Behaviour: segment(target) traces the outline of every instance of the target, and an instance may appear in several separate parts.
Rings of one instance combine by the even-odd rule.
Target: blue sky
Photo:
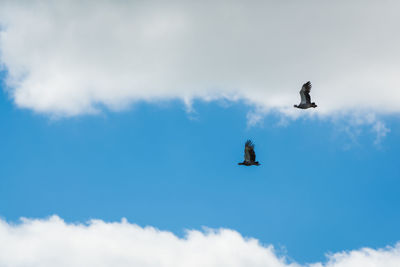
[[[263,120],[262,126],[247,127],[246,114],[249,108],[241,103],[225,106],[218,103],[195,102],[196,119],[185,112],[182,103],[166,102],[159,105],[139,104],[129,111],[68,119],[54,120],[15,107],[2,89],[0,104],[1,135],[0,142],[1,177],[0,184],[0,214],[5,220],[16,221],[21,217],[41,218],[56,214],[70,222],[83,222],[94,217],[111,222],[125,217],[130,221],[143,226],[150,225],[182,235],[184,229],[199,229],[203,227],[235,229],[244,235],[257,238],[263,243],[287,249],[288,255],[299,262],[312,262],[324,259],[324,253],[355,249],[366,246],[381,247],[392,244],[400,239],[399,188],[400,167],[398,161],[400,126],[396,117],[385,118],[391,131],[378,148],[373,144],[374,136],[368,127],[363,127],[356,144],[346,133],[338,131],[331,122],[316,120],[297,120],[284,127],[278,126],[279,116],[269,116]],[[236,165],[243,158],[243,144],[248,137],[255,141],[257,155],[262,166],[247,168]]]
[[[399,76],[400,48],[398,1],[313,1],[233,1],[205,2],[177,1],[161,3],[156,1],[5,1],[0,5],[0,265],[40,267],[101,266],[180,267],[244,267],[262,266],[277,267],[355,267],[374,266],[396,267],[400,265],[400,169],[398,153],[400,149],[400,81]],[[300,110],[292,107],[299,102],[299,89],[309,79],[312,83],[311,100],[319,105],[316,109]],[[248,139],[254,140],[259,167],[237,166],[243,159],[244,142]],[[31,244],[21,256],[20,246],[27,243]]]

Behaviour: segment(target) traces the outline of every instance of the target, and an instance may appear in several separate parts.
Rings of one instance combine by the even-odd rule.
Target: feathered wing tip
[[[245,146],[248,147],[254,148],[254,144],[250,139],[246,141]]]
[[[303,88],[305,88],[305,91],[309,92],[311,90],[312,86],[311,82],[309,81],[303,84]]]

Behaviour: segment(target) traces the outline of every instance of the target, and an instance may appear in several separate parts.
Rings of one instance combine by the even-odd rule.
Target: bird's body
[[[302,88],[300,91],[301,101],[299,105],[294,105],[294,107],[302,109],[307,109],[313,107],[311,108],[315,108],[318,106],[313,102],[311,102],[310,92],[311,90],[312,85],[310,81],[306,82],[308,83],[303,84]]]
[[[255,161],[256,157],[254,150],[254,145],[251,140],[247,140],[245,144],[244,157],[244,161],[240,163],[237,164],[239,165],[243,165],[247,166],[256,165],[256,166],[260,165],[258,161]]]

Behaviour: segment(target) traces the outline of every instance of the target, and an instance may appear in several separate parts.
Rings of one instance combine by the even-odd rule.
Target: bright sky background
[[[263,246],[273,245],[277,256],[285,255],[291,263],[327,262],[325,254],[359,250],[364,247],[375,249],[390,247],[376,263],[376,267],[390,257],[385,266],[399,266],[400,214],[400,165],[399,78],[393,74],[399,68],[393,62],[398,59],[398,36],[390,36],[392,27],[398,27],[400,20],[393,15],[395,2],[387,1],[381,5],[369,4],[356,15],[362,18],[375,12],[387,20],[371,29],[375,33],[383,29],[381,42],[363,46],[356,58],[347,58],[348,63],[325,64],[320,56],[329,49],[329,59],[337,58],[334,45],[305,50],[312,62],[298,68],[294,61],[307,58],[287,59],[298,47],[286,54],[281,51],[258,57],[263,50],[256,46],[249,55],[247,43],[219,57],[225,44],[198,16],[191,17],[194,6],[128,6],[127,10],[144,9],[139,23],[123,12],[122,1],[115,5],[104,0],[89,16],[93,20],[82,20],[89,5],[69,4],[19,4],[3,1],[9,13],[0,10],[3,33],[0,38],[0,57],[3,70],[0,76],[0,237],[15,238],[8,229],[22,225],[20,218],[44,219],[41,224],[52,223],[48,216],[57,215],[66,222],[66,230],[73,223],[85,223],[92,219],[113,222],[126,218],[130,223],[158,228],[185,239],[185,230],[200,230],[204,227],[233,229],[243,236],[258,239]],[[349,13],[332,10],[308,0],[315,12],[328,12],[329,20],[318,17],[303,23],[311,25],[311,40],[317,42],[328,38],[315,20],[328,24],[336,36],[349,36],[365,26],[357,21],[344,31],[332,18],[349,19]],[[263,25],[280,18],[262,19],[254,3],[243,11],[234,3],[228,13],[226,2],[212,12],[211,20],[217,20],[221,12],[247,21],[240,30],[251,40],[268,44],[268,38],[249,33],[252,24]],[[118,26],[110,31],[127,44],[153,44],[140,54],[121,45],[101,51],[102,45],[87,48],[100,41],[101,29],[93,26],[98,19],[101,24],[112,20]],[[320,106],[314,110],[294,110],[301,84],[309,79],[313,82],[312,98]],[[243,158],[244,142],[250,138],[255,142],[257,157],[262,166],[249,168],[237,165]],[[289,69],[284,73],[284,66],[264,68],[276,72],[263,77],[262,73],[245,73],[239,80],[237,75],[245,70],[242,64],[261,66],[271,60],[276,63],[281,57]],[[359,38],[340,44],[339,56],[344,58],[372,32],[361,33]],[[199,31],[199,39],[208,37],[212,44],[204,45],[193,40],[187,43],[180,39],[182,34]],[[266,4],[261,7],[281,13],[287,8],[294,14],[297,7]],[[295,21],[283,25],[286,42],[301,36],[290,36]],[[123,61],[124,56],[145,61],[142,72],[139,67]],[[134,37],[145,28],[161,27],[160,32]],[[0,252],[0,265],[17,259]],[[236,52],[245,54],[234,62],[224,61]],[[106,22],[96,17],[110,7],[115,13],[104,13]],[[236,41],[237,35],[227,31],[227,40]],[[206,15],[211,9],[205,5],[198,11]],[[156,60],[149,55],[154,51],[163,55]],[[179,51],[188,54],[188,62],[179,57]],[[223,20],[219,25],[225,32],[229,23]],[[85,30],[98,29],[92,36],[85,35]],[[107,47],[121,43],[105,40]],[[164,38],[164,31],[168,32],[165,43],[156,43]],[[282,45],[276,40],[271,46],[275,49]],[[245,20],[255,11],[254,21]],[[200,57],[214,50],[215,56]],[[147,15],[155,21],[146,25]],[[24,27],[32,23],[36,26],[29,30]],[[246,56],[259,60],[246,62]],[[212,73],[219,68],[225,69],[218,74]],[[40,10],[41,17],[30,10]],[[332,7],[341,10],[343,3]],[[375,52],[372,57],[367,60],[366,55]],[[349,98],[341,102],[341,94]],[[375,75],[366,75],[375,68]],[[331,81],[336,72],[338,81]],[[177,36],[169,35],[171,28]],[[0,242],[0,247],[10,244]],[[111,49],[117,49],[114,57]],[[341,64],[349,70],[341,70]]]

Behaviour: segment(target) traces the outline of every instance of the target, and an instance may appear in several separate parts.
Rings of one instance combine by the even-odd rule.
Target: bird
[[[299,105],[294,105],[295,108],[306,109],[313,107],[311,108],[315,108],[318,106],[314,103],[316,102],[311,102],[310,92],[311,90],[312,85],[310,81],[309,81],[304,84],[303,85],[300,91],[301,101]]]
[[[254,150],[254,144],[251,140],[247,140],[245,144],[244,157],[244,161],[237,164],[239,165],[243,165],[247,166],[256,165],[256,166],[260,165],[258,161],[255,161],[256,157]]]

